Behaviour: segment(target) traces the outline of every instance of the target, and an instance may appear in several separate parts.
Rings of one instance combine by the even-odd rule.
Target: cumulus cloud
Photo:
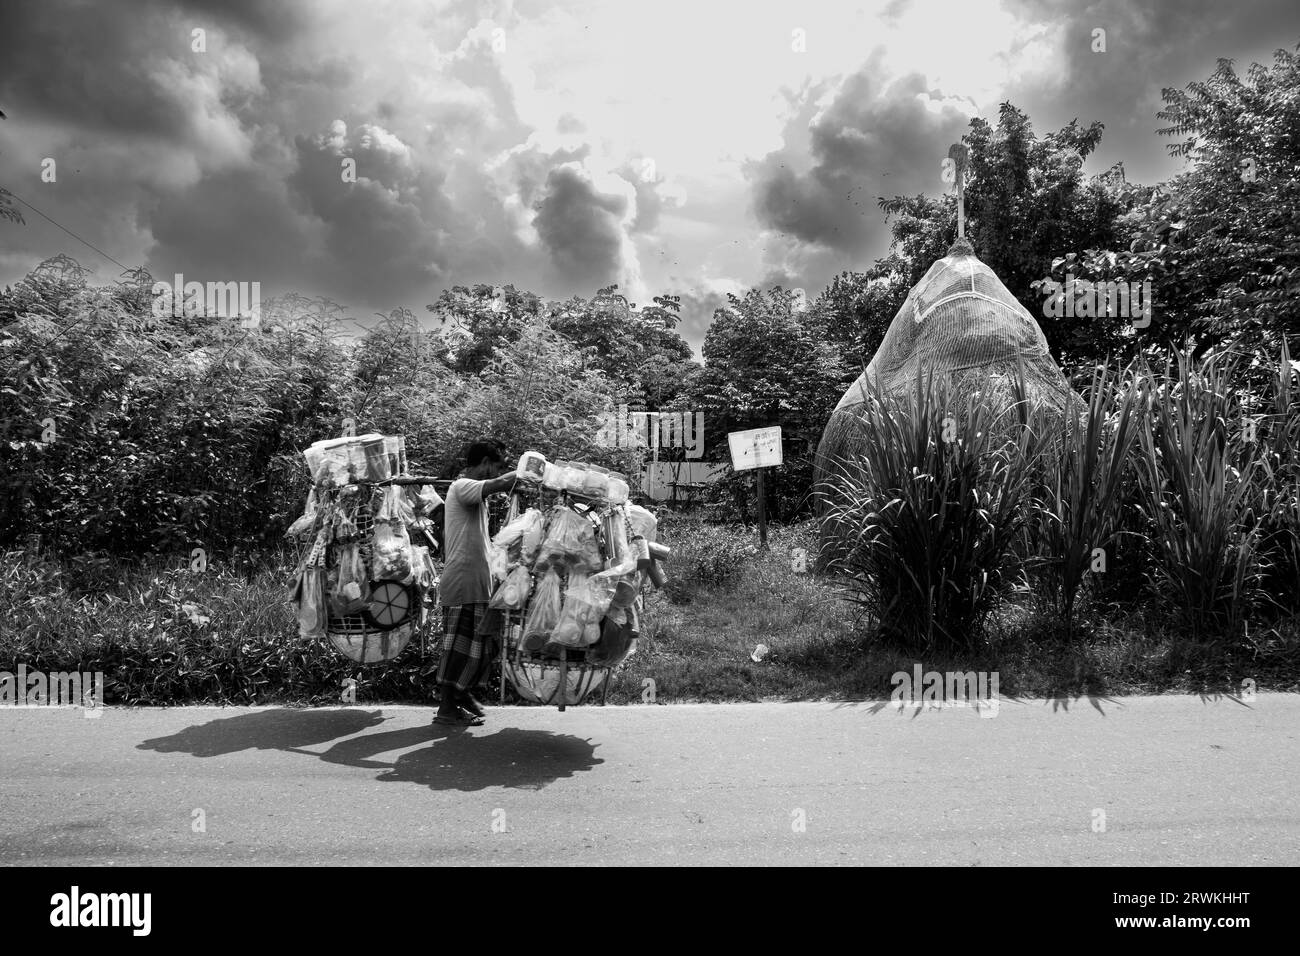
[[[626,180],[609,176],[600,186],[582,165],[575,162],[552,169],[547,178],[544,197],[537,202],[534,226],[562,277],[580,286],[601,285],[622,278],[625,285],[633,278],[627,272],[635,266],[636,257],[626,236],[636,212],[635,190]]]
[[[415,164],[410,147],[399,138],[376,124],[363,124],[350,132],[343,120],[335,120],[325,134],[297,140],[297,165],[288,181],[323,229],[323,245],[344,283],[371,299],[386,291],[395,298],[410,296],[445,279],[446,247],[458,221],[453,205],[442,189],[443,178],[437,169]],[[344,160],[355,161],[356,182],[344,181]]]
[[[1167,157],[1168,138],[1152,135],[1156,129],[1167,125],[1154,115],[1162,107],[1161,88],[1179,88],[1210,75],[1219,57],[1234,58],[1241,74],[1252,60],[1269,64],[1277,47],[1293,48],[1300,37],[1300,8],[1290,0],[1260,0],[1246,8],[1203,0],[1160,0],[1136,5],[1120,0],[1093,0],[1083,4],[1062,0],[1008,0],[1008,9],[1026,24],[1038,24],[1034,45],[1041,68],[1010,78],[1003,95],[1028,112],[1039,129],[1054,129],[1076,117],[1085,123],[1100,119],[1107,129],[1091,165],[1098,171],[1122,160],[1131,179],[1150,182],[1167,177],[1174,166]],[[1106,52],[1094,52],[1093,30],[1105,30]]]
[[[1216,55],[1267,58],[1273,46],[1294,44],[1297,13],[1281,0],[1265,0],[1248,16],[1198,0],[1131,8],[1117,0],[969,0],[936,18],[925,4],[896,0],[877,10],[801,9],[808,53],[792,51],[789,5],[755,3],[744,18],[688,0],[666,0],[645,18],[607,5],[531,0],[372,0],[362,7],[351,0],[141,0],[127,17],[113,5],[57,0],[3,0],[0,14],[0,182],[124,263],[197,278],[261,280],[264,296],[295,289],[349,303],[357,316],[430,302],[448,284],[509,283],[558,299],[616,282],[634,302],[668,289],[684,295],[683,333],[697,346],[723,293],[770,282],[815,293],[841,269],[861,267],[887,250],[888,232],[876,197],[940,192],[939,163],[974,111],[992,118],[1002,98],[1023,106],[1041,131],[1078,117],[1106,123],[1102,164],[1164,150],[1142,101],[1211,71]],[[0,227],[0,282],[12,281],[48,255],[69,251],[110,279],[120,270],[32,215],[25,226]],[[1107,26],[1111,53],[1099,59],[1087,47],[1092,26]],[[40,182],[41,162],[57,159],[58,183]],[[207,52],[191,50],[191,30],[206,29]],[[340,162],[356,159],[357,182],[343,182]]]
[[[890,81],[883,74],[875,56],[859,70],[838,83],[811,85],[794,97],[784,145],[748,166],[758,220],[795,245],[807,244],[859,256],[886,244],[887,228],[877,208],[876,197],[941,190],[940,165],[950,143],[958,141],[968,124],[969,114],[928,86],[923,76],[915,74]]]

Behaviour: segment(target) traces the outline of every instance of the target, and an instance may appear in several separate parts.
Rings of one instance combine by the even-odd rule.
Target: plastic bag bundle
[[[366,606],[366,597],[367,583],[364,563],[358,544],[349,544],[339,550],[337,573],[330,592],[329,606],[333,616],[342,617],[360,614]]]
[[[541,544],[544,517],[537,508],[529,508],[500,530],[492,540],[493,546],[508,550],[513,558],[525,564],[531,565],[536,556]]]
[[[425,518],[431,516],[438,507],[443,505],[444,501],[432,485],[410,485],[405,487],[405,496],[410,507],[416,518]]]
[[[433,580],[432,565],[429,558],[427,547],[412,544],[411,550],[413,577],[413,582],[416,587],[422,590],[428,589],[432,584]]]
[[[285,535],[289,536],[304,536],[314,529],[317,516],[317,501],[314,487],[309,490],[304,512],[289,528]]]
[[[587,649],[587,659],[589,663],[609,667],[614,667],[635,651],[639,628],[639,620],[635,606],[628,608],[616,621],[612,613],[602,621],[600,639]]]
[[[526,567],[519,565],[509,572],[502,584],[495,591],[489,601],[489,607],[501,610],[512,611],[522,610],[526,605],[532,584],[530,575]]]
[[[372,542],[373,550],[373,575],[376,580],[387,579],[397,580],[402,583],[410,583],[413,575],[411,555],[411,544],[405,527],[402,523],[377,522],[374,527]]]
[[[589,572],[599,571],[605,566],[595,528],[590,521],[584,520],[584,532],[582,542],[582,549],[573,561],[573,566]]]
[[[607,582],[611,592],[610,609],[628,608],[635,601],[640,592],[641,580],[634,561],[629,561],[602,572],[594,577],[601,579],[602,587],[606,586],[603,582]]]
[[[536,651],[545,646],[561,613],[561,581],[557,571],[552,567],[543,575],[536,588],[523,632],[523,649],[527,651]]]
[[[390,485],[383,488],[382,501],[375,520],[406,525],[414,524],[416,520],[414,509],[400,486]]]
[[[600,565],[599,551],[594,528],[591,522],[571,509],[561,505],[553,509],[540,550],[539,560],[547,566],[569,565],[599,569]],[[591,563],[594,555],[596,563]]]
[[[505,548],[499,547],[494,543],[489,546],[488,553],[488,565],[491,578],[493,582],[503,582],[510,572],[511,565],[509,553]]]
[[[338,542],[346,542],[354,540],[360,534],[356,519],[357,510],[361,505],[357,498],[353,496],[342,496],[332,513],[333,539]]]
[[[536,509],[528,509],[521,518],[526,522],[520,540],[520,561],[529,567],[535,562],[541,548],[545,523],[543,514]]]
[[[565,596],[559,619],[551,635],[551,641],[556,644],[571,647],[584,647],[600,639],[600,622],[608,609],[615,590],[614,582],[609,577],[597,576],[580,579],[576,584],[572,582]]]
[[[328,615],[326,601],[326,581],[325,570],[318,566],[312,566],[304,569],[300,588],[298,588],[298,611],[297,618],[300,638],[317,638],[325,636],[328,622]]]

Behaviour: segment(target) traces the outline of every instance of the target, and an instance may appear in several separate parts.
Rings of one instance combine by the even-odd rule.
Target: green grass
[[[1300,619],[1287,618],[1238,642],[1197,642],[1142,605],[1102,605],[1086,589],[1074,616],[1075,642],[1061,641],[1062,623],[1050,599],[1022,593],[994,608],[986,628],[988,641],[977,653],[915,655],[891,648],[827,578],[791,570],[792,548],[805,548],[811,569],[815,534],[810,524],[771,528],[769,551],[759,551],[755,529],[708,526],[670,516],[661,523],[661,538],[674,549],[669,589],[650,594],[640,648],[612,680],[608,703],[642,703],[645,678],[653,679],[657,702],[873,699],[889,698],[892,674],[920,663],[928,670],[997,670],[1003,696],[1042,697],[1178,692],[1233,694],[1248,677],[1261,689],[1300,690]],[[233,568],[214,564],[201,574],[182,567],[126,567],[90,561],[61,563],[15,551],[0,557],[0,669],[102,670],[110,682],[108,704],[335,704],[345,679],[357,679],[357,703],[431,702],[434,650],[422,658],[415,640],[395,662],[361,667],[341,656],[325,640],[300,640],[283,593],[293,565],[291,555],[272,556],[268,565]],[[749,657],[760,642],[771,650],[758,664]],[[487,698],[498,699],[495,674]]]
[[[652,596],[647,616],[653,623],[609,691],[610,703],[641,703],[647,678],[652,680],[659,702],[872,699],[889,698],[893,673],[911,670],[919,657],[892,648],[827,578],[790,570],[791,548],[815,548],[813,527],[772,528],[769,552],[754,555],[743,569],[723,583],[688,591],[690,603],[674,603],[671,592]],[[918,660],[928,670],[998,670],[1000,691],[1005,696],[1041,698],[1169,692],[1239,694],[1242,679],[1252,678],[1259,689],[1300,690],[1300,619],[1288,619],[1238,645],[1192,640],[1160,614],[1148,615],[1141,607],[1100,604],[1086,588],[1074,615],[1075,641],[1062,641],[1063,622],[1050,600],[1023,593],[995,608],[987,627],[988,643],[979,653],[931,653]],[[758,539],[755,531],[692,528],[689,524],[664,524],[660,535],[674,543],[674,567],[692,564],[724,534],[747,543]],[[758,664],[749,657],[758,644],[767,644],[771,652]]]

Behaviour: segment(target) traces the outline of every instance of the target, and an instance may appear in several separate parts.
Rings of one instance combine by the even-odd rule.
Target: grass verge
[[[641,646],[612,680],[608,703],[643,703],[652,680],[655,702],[863,699],[889,698],[892,675],[920,663],[926,670],[997,671],[1002,696],[1042,698],[1178,692],[1237,695],[1247,678],[1260,690],[1300,690],[1300,619],[1285,619],[1234,644],[1196,641],[1140,607],[1101,604],[1086,595],[1076,613],[1072,641],[1048,601],[1023,594],[993,611],[988,644],[977,653],[920,659],[887,648],[829,580],[795,567],[812,567],[813,533],[811,525],[772,529],[769,550],[759,551],[756,532],[668,518],[660,534],[674,549],[669,587],[650,594]],[[0,557],[0,670],[103,671],[109,683],[108,704],[336,704],[346,680],[355,678],[357,703],[432,702],[437,638],[433,637],[424,655],[415,639],[394,662],[362,667],[341,656],[325,641],[299,639],[284,592],[292,559],[283,555],[260,567],[134,567],[86,559],[66,563],[15,550]],[[770,649],[760,662],[751,657],[759,643]],[[496,674],[485,696],[498,700]]]

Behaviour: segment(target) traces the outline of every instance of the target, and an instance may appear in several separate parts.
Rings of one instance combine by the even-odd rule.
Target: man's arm
[[[512,491],[518,477],[513,471],[508,474],[497,478],[484,480],[482,490],[483,497],[493,494]]]

